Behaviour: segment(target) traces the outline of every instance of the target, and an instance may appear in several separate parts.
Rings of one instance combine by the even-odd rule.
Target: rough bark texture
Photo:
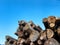
[[[43,21],[44,27],[45,25],[45,30],[42,29],[39,25],[35,25],[32,21],[27,22],[23,20],[19,21],[18,22],[18,26],[19,24],[17,31],[16,30],[15,34],[18,38],[19,39],[15,39],[10,36],[6,36],[6,38],[5,45],[60,45],[60,18],[56,18],[55,16],[49,16],[48,18],[44,18]]]

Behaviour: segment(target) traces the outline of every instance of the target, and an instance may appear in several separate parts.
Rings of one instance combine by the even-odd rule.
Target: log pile
[[[48,18],[44,18],[43,21],[44,27],[45,25],[45,30],[44,30],[39,26],[35,25],[32,21],[27,22],[23,20],[19,21],[18,20],[18,25],[19,25],[17,30],[14,34],[19,37],[17,38],[19,39],[15,39],[10,36],[6,36],[6,38],[5,45],[60,45],[60,18],[56,18],[55,16],[49,16]]]

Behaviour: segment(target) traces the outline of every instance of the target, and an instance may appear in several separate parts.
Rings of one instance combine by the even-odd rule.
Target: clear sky
[[[12,36],[12,37],[16,38],[18,37],[13,34],[15,33],[18,26],[18,20],[26,20],[27,21],[32,20],[35,24],[39,24],[44,30],[43,22],[42,24],[42,19],[51,15],[55,16],[60,17],[60,0],[0,0],[0,44],[3,44],[5,41],[5,36],[8,35]]]

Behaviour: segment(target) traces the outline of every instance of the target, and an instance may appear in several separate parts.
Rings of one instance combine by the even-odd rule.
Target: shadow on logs
[[[35,25],[33,21],[31,21],[27,22],[23,20],[19,21],[18,22],[18,27],[16,33],[15,31],[15,35],[19,38],[15,39],[10,36],[6,36],[6,38],[5,45],[60,45],[60,18],[56,18],[55,16],[50,16],[47,18],[43,18],[43,21],[42,21],[45,27],[45,30],[42,29],[39,25]]]

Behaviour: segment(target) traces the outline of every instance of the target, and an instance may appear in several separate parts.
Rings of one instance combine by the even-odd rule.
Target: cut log
[[[47,38],[52,38],[54,36],[54,32],[50,29],[45,30],[47,31],[46,34],[47,34]]]
[[[37,44],[40,45],[42,44],[42,41],[41,40],[37,40]]]
[[[17,34],[18,38],[17,40],[13,38],[10,36],[6,36],[6,38],[5,45],[60,45],[60,18],[56,18],[55,16],[49,16],[48,18],[44,18],[43,21],[44,27],[45,25],[45,30],[41,30],[43,29],[39,26],[35,25],[32,21],[26,22],[24,20],[18,21],[19,26],[18,27],[17,31],[15,33],[16,36]]]
[[[50,23],[49,25],[52,29],[55,25],[55,23]]]
[[[55,23],[56,21],[56,17],[54,16],[49,16],[48,18],[48,22],[51,23]]]
[[[13,38],[12,37],[7,35],[6,37],[6,41],[7,39],[8,41],[12,39],[13,40],[17,40]]]
[[[41,32],[40,36],[40,40],[46,40],[47,39],[46,35],[46,31],[42,31],[44,32]]]
[[[54,36],[54,32],[50,29],[46,29],[48,30],[43,31],[40,36],[41,41],[42,40],[46,40],[48,38],[52,38]]]
[[[30,35],[29,38],[32,42],[34,42],[38,39],[39,35],[39,33],[40,32],[36,31],[33,30]]]
[[[25,41],[26,40],[22,38],[18,38],[17,45],[20,45],[24,43]]]
[[[44,45],[60,45],[58,42],[59,41],[57,41],[53,38],[48,39],[47,41],[45,41]]]

